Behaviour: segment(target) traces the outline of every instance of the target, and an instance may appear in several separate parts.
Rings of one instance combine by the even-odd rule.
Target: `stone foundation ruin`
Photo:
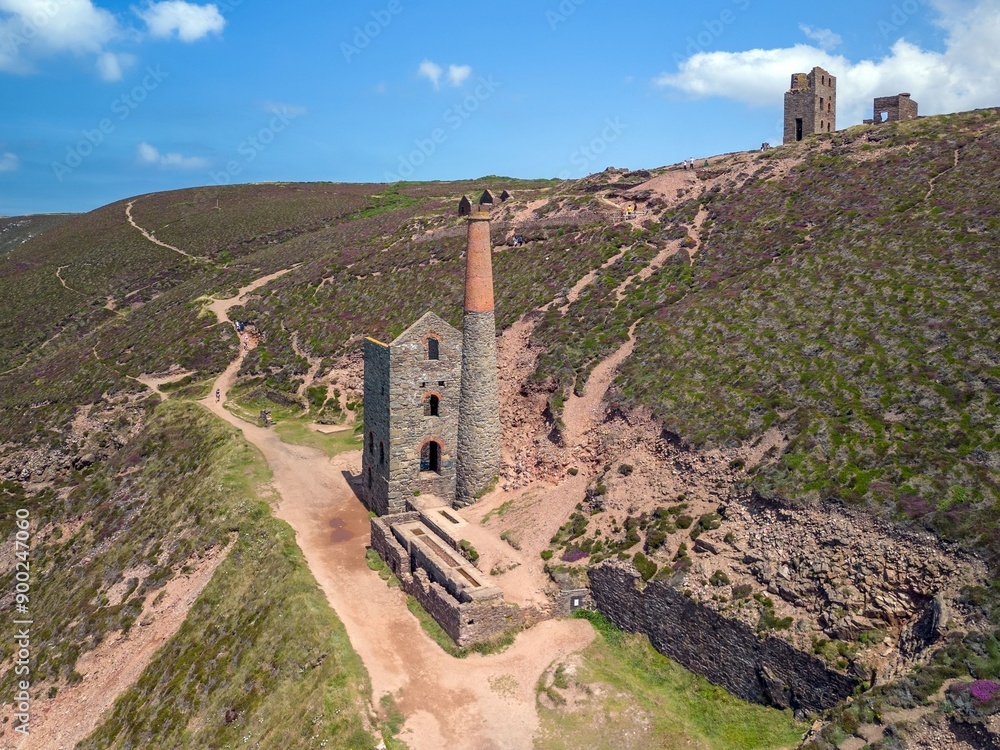
[[[446,507],[422,511],[413,511],[371,519],[371,546],[389,566],[400,581],[404,591],[414,597],[460,647],[489,640],[525,624],[525,616],[521,609],[504,601],[502,592],[489,579],[461,554],[458,535],[465,522]]]
[[[873,119],[863,120],[864,124],[881,124],[891,122],[904,121],[918,119],[918,103],[912,100],[909,93],[901,93],[895,96],[875,98],[873,104]]]

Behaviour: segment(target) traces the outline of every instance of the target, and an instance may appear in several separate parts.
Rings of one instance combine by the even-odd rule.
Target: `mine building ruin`
[[[407,511],[407,499],[427,493],[456,508],[474,503],[491,485],[500,472],[500,428],[490,211],[480,209],[469,214],[463,328],[461,333],[430,311],[389,344],[368,337],[364,345],[364,427],[365,443],[362,466],[363,497],[370,510],[380,515]]]
[[[809,135],[832,132],[836,130],[836,78],[822,68],[814,67],[810,73],[797,73],[792,75],[790,90],[784,95],[784,144],[794,143]]]
[[[428,312],[388,345],[369,337],[364,343],[364,446],[362,464],[363,490],[368,508],[380,515],[407,511],[406,501],[417,492],[448,498],[455,495],[457,429],[461,371],[461,334],[433,312]]]
[[[865,120],[863,124],[879,124],[891,122],[904,121],[918,119],[918,103],[912,100],[909,93],[901,93],[895,96],[874,98],[873,109],[873,119]]]
[[[468,227],[463,325],[461,333],[433,312],[427,312],[389,344],[368,337],[364,345],[364,439],[360,493],[367,507],[377,515],[371,521],[372,547],[398,577],[404,590],[416,599],[460,646],[490,638],[525,623],[524,612],[504,601],[502,593],[466,558],[460,534],[466,523],[453,509],[474,503],[494,486],[500,470],[500,425],[490,212],[493,196],[486,190],[479,206],[465,215]],[[460,214],[469,201],[463,197]]]

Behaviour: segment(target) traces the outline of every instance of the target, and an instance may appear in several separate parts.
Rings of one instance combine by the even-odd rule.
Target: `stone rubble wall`
[[[690,599],[663,582],[653,581],[640,590],[641,578],[631,565],[618,561],[609,561],[589,570],[592,594],[598,611],[623,630],[647,634],[655,649],[746,701],[817,713],[831,707],[852,694],[858,681],[828,668],[818,659],[796,650],[783,641],[769,637],[761,639],[749,626],[723,617]]]

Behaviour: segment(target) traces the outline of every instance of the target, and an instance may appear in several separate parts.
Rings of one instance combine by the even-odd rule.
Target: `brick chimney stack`
[[[497,354],[489,211],[480,209],[468,215],[468,241],[463,328],[463,341],[457,453],[457,484],[455,505],[459,507],[474,503],[499,475],[501,458]]]

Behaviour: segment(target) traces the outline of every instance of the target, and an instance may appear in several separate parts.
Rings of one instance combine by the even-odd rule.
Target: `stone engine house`
[[[366,338],[364,349],[364,447],[362,469],[362,496],[368,508],[381,516],[409,511],[408,502],[418,495],[430,495],[454,507],[473,504],[499,474],[501,454],[496,337],[489,208],[469,212],[463,328],[461,333],[430,311],[389,344]]]
[[[403,513],[416,491],[446,499],[454,498],[456,489],[456,456],[462,359],[462,334],[432,312],[428,312],[390,343],[386,344],[369,338],[364,343],[364,417],[365,431],[362,470],[363,491],[367,506],[379,515]]]
[[[784,96],[784,144],[794,143],[809,135],[836,131],[836,78],[822,68],[814,67],[810,73],[797,73],[792,75],[790,89]]]
[[[468,225],[463,326],[461,333],[430,311],[388,345],[370,338],[364,343],[364,445],[360,483],[362,500],[377,516],[371,520],[371,546],[398,577],[402,585],[460,646],[488,639],[526,622],[526,613],[504,601],[502,591],[477,569],[470,543],[460,537],[468,523],[454,510],[474,502],[492,487],[499,473],[501,454],[496,336],[489,204],[481,204],[476,211],[464,197],[458,209]]]

